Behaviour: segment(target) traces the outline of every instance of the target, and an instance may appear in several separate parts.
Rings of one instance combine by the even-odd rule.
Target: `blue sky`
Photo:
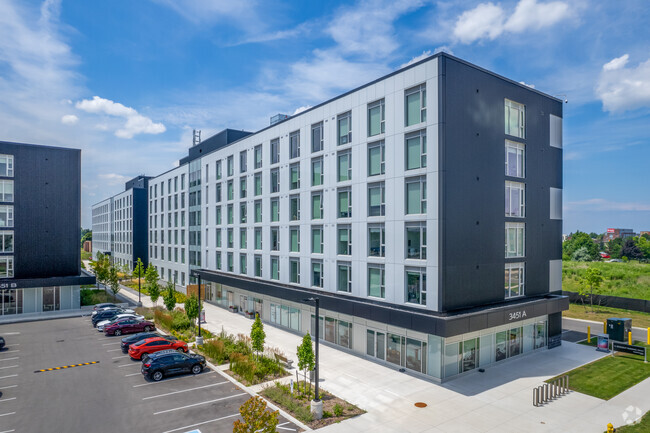
[[[608,226],[650,230],[650,35],[650,8],[645,0],[606,2],[595,0],[519,0],[495,2],[463,1],[381,0],[346,2],[227,0],[188,0],[34,1],[0,0],[0,140],[82,148],[82,225],[90,227],[90,205],[122,190],[124,181],[138,174],[154,175],[170,169],[191,144],[192,128],[201,129],[204,138],[226,127],[255,131],[267,125],[269,116],[311,106],[392,71],[414,59],[442,50],[549,94],[568,98],[564,114],[564,231],[605,231]]]

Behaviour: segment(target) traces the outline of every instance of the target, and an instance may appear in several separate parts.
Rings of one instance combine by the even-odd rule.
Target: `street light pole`
[[[319,298],[312,297],[303,300],[315,303],[315,370],[315,395],[314,399],[311,403],[311,412],[315,419],[322,419],[323,410],[322,401],[320,400],[319,389],[319,318]]]
[[[138,306],[140,307],[142,306],[141,299],[141,282],[140,271],[140,267],[138,267]]]
[[[196,344],[198,345],[202,345],[203,343],[203,338],[201,334],[201,276],[197,274],[198,280],[198,308],[199,312],[198,323],[198,335],[196,339]]]

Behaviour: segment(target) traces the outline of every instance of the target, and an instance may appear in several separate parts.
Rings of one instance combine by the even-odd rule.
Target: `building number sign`
[[[509,313],[509,316],[508,321],[519,320],[525,319],[527,316],[527,314],[525,310],[521,310],[523,311],[518,311]]]
[[[4,289],[17,288],[17,283],[0,283],[0,289]]]

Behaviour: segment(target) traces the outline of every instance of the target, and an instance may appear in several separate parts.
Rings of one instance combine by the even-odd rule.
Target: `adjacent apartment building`
[[[328,344],[393,367],[443,380],[504,360],[560,345],[561,311],[568,308],[568,298],[561,296],[562,161],[562,101],[441,52],[261,130],[228,139],[229,129],[212,138],[212,148],[194,146],[175,169],[149,180],[149,256],[162,278],[184,286],[200,278],[207,301],[240,312],[259,312],[263,321],[299,333],[313,332],[316,319],[320,321],[321,338]],[[315,319],[313,306],[306,298],[319,297],[322,315]]]
[[[0,141],[0,291],[1,295],[0,304],[2,317],[10,315],[45,312],[80,308],[80,285],[94,284],[95,278],[80,268],[81,189],[80,172],[80,150]]]
[[[150,177],[142,175],[134,178],[125,183],[125,188],[123,192],[97,203],[92,206],[92,228],[93,232],[92,255],[95,260],[98,252],[111,256],[113,263],[119,266],[128,266],[132,271],[137,263],[139,257],[146,267],[148,263],[148,240],[147,236],[148,228],[148,184]]]

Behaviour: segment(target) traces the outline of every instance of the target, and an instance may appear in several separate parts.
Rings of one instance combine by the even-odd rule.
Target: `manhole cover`
[[[419,408],[423,408],[427,407],[427,404],[422,402],[417,402],[416,401],[415,406]]]

